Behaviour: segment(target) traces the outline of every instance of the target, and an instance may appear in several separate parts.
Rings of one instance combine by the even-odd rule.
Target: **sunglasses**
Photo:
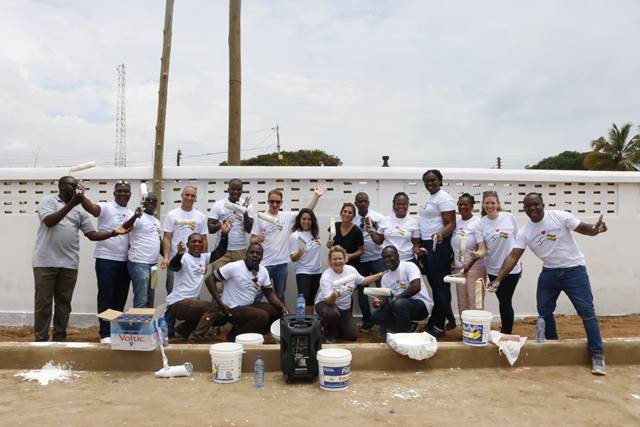
[[[272,199],[268,200],[268,203],[271,204],[280,205],[282,202],[282,200],[270,200]]]

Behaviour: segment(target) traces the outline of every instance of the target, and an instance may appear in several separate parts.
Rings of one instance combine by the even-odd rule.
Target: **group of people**
[[[457,286],[458,312],[476,308],[475,281],[489,277],[488,289],[495,290],[499,305],[502,333],[511,334],[514,316],[512,299],[521,275],[519,259],[527,246],[544,262],[538,283],[537,304],[539,315],[545,319],[547,339],[558,339],[553,314],[560,291],[566,292],[584,323],[595,374],[605,374],[604,353],[584,258],[570,231],[594,236],[607,230],[601,218],[592,226],[563,211],[545,211],[541,194],[527,193],[522,204],[530,221],[519,230],[514,215],[502,210],[497,192],[483,192],[480,218],[474,214],[475,197],[465,192],[456,201],[442,188],[443,175],[436,169],[425,172],[422,178],[427,194],[415,217],[409,214],[410,197],[402,191],[393,196],[392,213],[386,216],[369,208],[369,195],[361,192],[340,208],[340,221],[331,224],[327,234],[328,267],[322,267],[320,226],[313,210],[327,188],[316,187],[308,206],[296,212],[282,210],[283,192],[277,188],[267,193],[267,211],[257,213],[249,197],[244,197],[242,180],[230,179],[226,197],[213,203],[207,215],[194,208],[198,190],[189,184],[182,189],[180,206],[168,212],[162,225],[153,215],[158,204],[154,196],[147,196],[135,213],[127,207],[132,192],[128,182],[116,181],[113,202],[93,203],[84,194],[75,177],[61,177],[58,196],[45,196],[38,211],[40,222],[33,260],[35,287],[34,331],[37,342],[47,340],[54,302],[53,340],[64,340],[78,268],[79,230],[96,242],[95,267],[98,287],[97,310],[123,310],[132,281],[134,307],[153,307],[155,268],[166,269],[167,317],[170,336],[177,332],[191,343],[203,342],[210,327],[231,324],[228,340],[247,332],[267,333],[271,322],[288,313],[285,298],[289,263],[294,263],[297,291],[304,298],[307,313],[318,313],[326,342],[357,339],[359,329],[352,315],[352,301],[355,294],[362,314],[361,330],[367,332],[379,324],[379,332],[411,332],[419,321],[427,320],[426,331],[438,339],[456,325],[451,304],[451,289],[444,277],[453,274],[467,279]],[[383,296],[367,296],[364,290],[369,285],[384,288]],[[100,320],[101,342],[109,342],[109,324]],[[220,234],[215,250],[208,250],[207,234]],[[211,294],[211,299],[199,299],[203,283]],[[89,216],[97,217],[96,231]]]

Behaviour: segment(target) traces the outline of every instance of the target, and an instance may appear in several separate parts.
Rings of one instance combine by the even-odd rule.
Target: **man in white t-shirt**
[[[260,264],[263,256],[263,250],[260,244],[251,244],[247,250],[244,260],[229,263],[214,271],[215,280],[226,282],[221,299],[215,292],[214,297],[222,312],[233,326],[227,335],[227,341],[234,341],[237,335],[250,332],[263,334],[267,333],[272,322],[284,315],[288,314],[287,308],[278,298],[272,287],[266,268]],[[261,290],[269,302],[254,302],[256,293]]]
[[[354,205],[358,208],[353,221],[362,231],[364,243],[363,248],[363,253],[360,258],[359,262],[353,265],[362,276],[367,276],[384,271],[384,266],[381,255],[382,245],[376,243],[367,231],[367,227],[371,227],[375,230],[384,217],[382,214],[369,208],[370,202],[368,194],[364,192],[360,192],[355,195]],[[362,316],[362,322],[361,331],[367,332],[372,328],[371,313],[371,309],[369,303],[369,297],[363,293],[365,287],[357,286],[357,296],[358,302]],[[378,280],[377,285],[380,284]]]
[[[515,266],[527,247],[531,249],[537,257],[543,261],[543,268],[539,277],[536,297],[539,316],[545,319],[545,335],[547,339],[558,339],[555,321],[553,315],[560,292],[564,291],[569,298],[583,322],[587,338],[588,348],[592,358],[592,374],[605,375],[604,348],[600,334],[599,325],[595,311],[589,278],[585,266],[585,260],[570,231],[590,236],[595,236],[608,230],[601,216],[594,225],[582,222],[570,213],[552,210],[545,211],[542,196],[538,193],[529,193],[524,198],[523,207],[530,220],[519,232],[512,250],[504,262],[495,280],[488,287],[495,289],[500,286],[500,282]]]
[[[239,179],[235,178],[228,181],[227,197],[216,201],[211,207],[208,214],[207,224],[210,235],[218,232],[223,222],[229,221],[232,226],[228,237],[229,241],[227,252],[219,259],[214,264],[214,269],[218,269],[227,263],[244,259],[248,245],[248,238],[254,224],[255,212],[250,197],[242,198],[243,182]]]
[[[108,240],[98,242],[95,247],[94,255],[98,290],[97,299],[97,312],[100,313],[108,309],[123,311],[128,296],[130,279],[127,267],[127,261],[129,245],[129,235],[121,235]],[[133,215],[133,211],[127,208],[131,195],[130,183],[123,181],[117,181],[114,188],[114,201],[95,204],[85,198],[82,202],[83,207],[91,214],[98,218],[97,223],[98,232],[111,230],[124,223]],[[110,343],[110,323],[99,318],[99,333],[102,343]]]
[[[189,235],[196,233],[203,235],[204,245],[203,252],[207,252],[208,247],[206,238],[207,234],[206,218],[203,213],[194,208],[197,198],[197,190],[193,185],[188,185],[183,188],[181,195],[181,206],[168,212],[164,220],[163,229],[164,234],[162,243],[163,259],[160,265],[161,269],[166,269],[169,264],[169,260],[173,258],[177,252],[179,242],[185,243]],[[173,289],[174,273],[169,269],[166,276],[166,287],[167,295],[171,293]],[[168,333],[170,337],[174,337],[174,331],[175,321],[170,314],[166,317],[168,325]]]
[[[373,298],[373,306],[378,309],[372,313],[372,322],[397,333],[406,333],[412,331],[412,322],[426,319],[433,308],[433,302],[427,291],[419,269],[413,262],[400,261],[397,249],[393,246],[386,246],[382,252],[382,257],[386,271],[381,280],[382,287],[390,289],[392,295],[387,298]]]

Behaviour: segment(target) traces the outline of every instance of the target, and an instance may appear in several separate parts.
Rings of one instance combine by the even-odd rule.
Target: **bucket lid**
[[[463,315],[461,316],[480,317],[492,317],[492,313],[488,311],[484,310],[464,310],[461,314]]]
[[[340,358],[351,357],[351,353],[350,350],[338,348],[329,348],[325,349],[322,349],[317,352],[317,355],[326,358]]]
[[[210,352],[227,352],[231,353],[232,352],[242,351],[243,349],[242,344],[237,343],[225,342],[226,343],[222,343],[212,344],[210,347]]]
[[[280,320],[278,319],[271,324],[270,331],[271,335],[275,337],[280,337]]]
[[[246,334],[241,334],[236,336],[235,341],[237,343],[243,343],[247,344],[260,343],[264,342],[264,338],[261,334],[255,333],[244,333]]]

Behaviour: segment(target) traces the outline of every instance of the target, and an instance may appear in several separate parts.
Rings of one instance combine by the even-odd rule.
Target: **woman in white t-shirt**
[[[415,218],[408,215],[409,201],[409,196],[403,192],[399,192],[394,195],[392,204],[393,212],[391,215],[384,217],[379,223],[376,231],[372,227],[366,226],[367,231],[375,243],[385,247],[390,245],[395,247],[399,254],[401,261],[406,261],[415,262],[415,253],[420,247],[420,234],[418,221]]]
[[[468,193],[464,193],[459,198],[457,203],[460,219],[456,221],[456,227],[451,238],[451,246],[453,253],[452,274],[461,275],[465,276],[466,282],[461,284],[456,284],[456,291],[458,303],[459,316],[465,310],[469,310],[476,309],[475,300],[475,283],[478,279],[482,279],[486,281],[486,271],[484,260],[479,258],[477,253],[478,245],[476,230],[478,230],[480,225],[480,218],[473,215],[473,207],[475,203],[474,197]],[[483,287],[482,298],[482,307],[484,307],[484,289]]]
[[[352,294],[358,285],[364,286],[381,278],[383,273],[376,274],[365,277],[361,276],[354,267],[345,264],[347,260],[347,252],[339,246],[335,246],[329,249],[329,261],[330,267],[324,271],[320,279],[320,288],[315,301],[315,309],[319,316],[324,331],[325,343],[334,343],[337,338],[352,341],[357,340],[358,329],[352,315],[351,305],[352,301]]]
[[[308,314],[313,314],[314,299],[319,287],[321,273],[319,228],[317,218],[312,210],[304,207],[297,215],[292,229],[293,231],[289,238],[289,248],[291,261],[296,263],[295,269],[298,294],[302,294],[305,300],[306,310]]]
[[[484,191],[482,205],[482,218],[476,235],[479,245],[478,255],[485,258],[485,265],[490,281],[495,279],[505,259],[513,248],[518,231],[517,221],[511,213],[501,211],[498,194],[494,191]],[[496,292],[499,303],[499,308],[501,320],[501,333],[511,334],[514,317],[514,312],[512,304],[512,298],[521,275],[521,267],[518,263],[505,278]]]

